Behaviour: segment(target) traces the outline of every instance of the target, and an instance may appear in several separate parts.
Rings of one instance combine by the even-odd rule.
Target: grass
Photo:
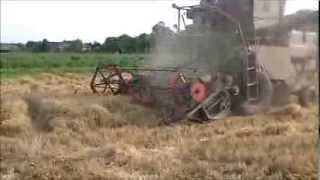
[[[54,73],[59,72],[71,72],[75,73],[88,72],[93,71],[95,67],[99,64],[104,63],[111,63],[118,64],[122,66],[131,65],[138,65],[142,63],[145,59],[145,55],[141,54],[126,54],[118,55],[120,54],[98,53],[39,53],[17,52],[12,52],[10,53],[4,53],[0,54],[1,60],[0,67],[0,71],[3,77],[10,77],[19,75],[30,74],[35,74],[43,72],[50,72]]]

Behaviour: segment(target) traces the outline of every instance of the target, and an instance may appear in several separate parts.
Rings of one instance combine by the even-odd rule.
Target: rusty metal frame
[[[93,75],[90,83],[90,87],[93,92],[93,93],[97,93],[95,80],[98,74],[100,74],[101,75],[103,79],[107,79],[111,76],[118,76],[119,78],[120,93],[124,93],[128,91],[130,85],[126,83],[122,75],[123,72],[132,71],[136,71],[165,72],[173,72],[177,73],[177,77],[184,83],[187,83],[187,79],[184,74],[185,73],[181,72],[182,69],[187,70],[191,70],[195,72],[198,70],[194,68],[190,68],[170,67],[143,67],[141,68],[137,66],[121,66],[114,64],[104,64],[97,67]],[[167,87],[155,86],[151,86],[149,87],[164,91],[169,90],[173,88]],[[113,72],[112,74],[107,77],[105,77],[102,71],[104,70],[108,70]],[[111,86],[107,84],[111,82],[106,81],[105,82],[100,84],[106,84],[106,87]],[[117,93],[112,92],[115,94]]]

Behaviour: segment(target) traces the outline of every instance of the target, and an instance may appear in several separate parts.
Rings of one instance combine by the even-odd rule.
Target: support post
[[[178,24],[177,31],[180,32],[180,15],[181,13],[179,8],[178,11]]]

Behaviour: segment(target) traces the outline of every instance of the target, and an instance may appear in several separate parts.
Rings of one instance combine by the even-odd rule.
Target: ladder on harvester
[[[247,64],[247,85],[247,98],[249,102],[253,102],[257,101],[259,96],[259,92],[257,74],[258,66],[257,68],[256,56],[254,52],[249,52]]]

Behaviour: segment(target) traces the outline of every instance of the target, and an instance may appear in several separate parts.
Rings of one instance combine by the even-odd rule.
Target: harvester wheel
[[[119,82],[118,77],[117,75],[112,73],[104,74],[99,70],[94,74],[93,80],[92,78],[91,88],[94,93],[101,94],[117,94],[119,91]]]
[[[258,88],[259,94],[259,96],[256,102],[250,102],[248,101],[244,102],[241,106],[243,114],[250,115],[263,112],[268,110],[270,107],[272,101],[273,91],[272,83],[269,77],[266,72],[262,71],[264,72],[257,72],[257,77],[259,85],[259,90]]]
[[[101,69],[97,69],[93,76],[91,83],[91,88],[94,93],[115,95],[125,91],[127,89],[126,87],[131,80],[132,82],[133,77],[131,73],[127,72],[118,72],[112,69],[103,69],[103,72]]]

